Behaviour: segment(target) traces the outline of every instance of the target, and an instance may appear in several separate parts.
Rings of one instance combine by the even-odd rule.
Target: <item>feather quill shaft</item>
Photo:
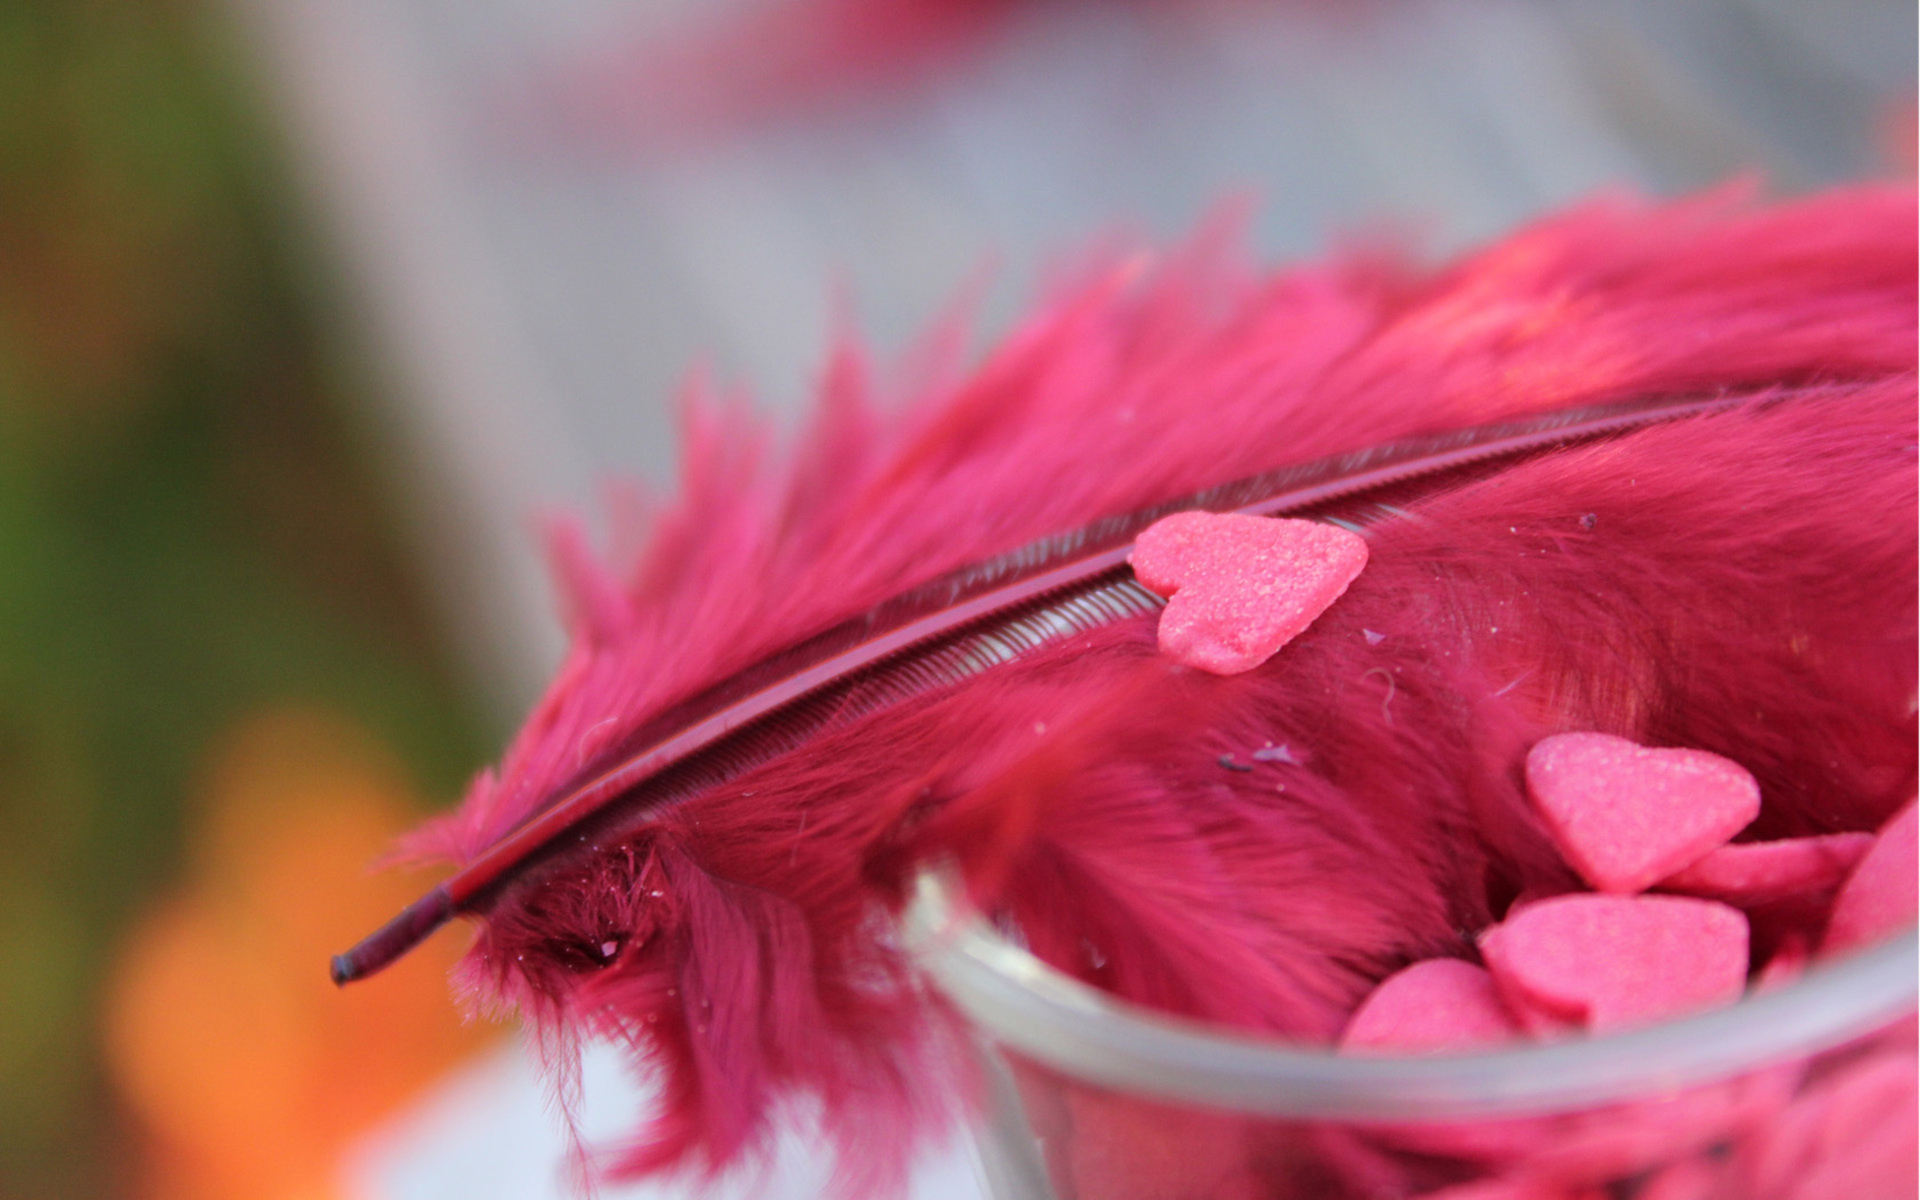
[[[500,890],[547,857],[592,840],[580,830],[618,804],[627,816],[649,812],[672,796],[641,786],[743,732],[872,668],[891,669],[907,686],[891,689],[894,703],[972,673],[914,670],[928,651],[970,628],[989,626],[1042,601],[1073,606],[1092,591],[1128,585],[1132,536],[1169,513],[1197,509],[1274,516],[1322,515],[1317,510],[1405,483],[1732,407],[1747,397],[1718,396],[1588,408],[1392,443],[1212,488],[1184,500],[1102,520],[936,579],[775,655],[670,710],[640,731],[642,750],[618,752],[612,766],[602,766],[381,928],[332,961],[331,977],[341,986],[379,971],[461,912],[480,911]],[[797,734],[790,728],[756,746],[736,748],[726,771],[700,773],[705,787],[794,749],[832,716],[849,716],[843,703],[836,712],[787,722],[810,727]],[[1047,636],[1027,639],[1022,651],[1160,602],[1132,585],[1128,596],[1084,611],[1079,620],[1057,619]],[[875,711],[872,702],[860,706],[860,716]]]

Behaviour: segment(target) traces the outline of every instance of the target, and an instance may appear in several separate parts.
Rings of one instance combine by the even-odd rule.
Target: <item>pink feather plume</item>
[[[1866,188],[1757,210],[1728,193],[1666,206],[1608,199],[1546,220],[1440,270],[1365,258],[1262,273],[1218,246],[1103,274],[1047,306],[956,384],[889,405],[854,349],[834,356],[811,425],[790,452],[748,411],[690,398],[679,501],[659,510],[636,570],[616,577],[563,528],[552,548],[576,641],[563,669],[498,768],[409,844],[413,854],[467,863],[555,798],[590,762],[675,703],[776,651],[929,578],[1039,538],[1238,478],[1399,438],[1615,401],[1730,393],[1752,401],[1399,495],[1394,514],[1368,526],[1370,566],[1305,635],[1257,671],[1226,679],[1181,671],[1157,655],[1151,614],[1105,624],[933,693],[840,726],[553,869],[511,880],[492,901],[461,977],[485,1001],[515,1007],[548,1034],[611,1036],[663,1082],[662,1108],[609,1162],[617,1173],[723,1168],[755,1155],[782,1103],[816,1113],[851,1194],[893,1189],[910,1154],[961,1116],[970,1086],[954,1020],[920,985],[887,932],[915,865],[950,854],[986,903],[1052,964],[1130,999],[1200,1018],[1325,1044],[1372,985],[1414,959],[1456,954],[1516,896],[1576,886],[1524,797],[1519,765],[1536,739],[1584,728],[1724,753],[1754,772],[1766,801],[1752,837],[1872,830],[1915,793],[1915,194]]]

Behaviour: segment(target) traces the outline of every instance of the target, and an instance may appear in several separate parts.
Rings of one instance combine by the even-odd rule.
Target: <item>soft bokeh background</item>
[[[197,1104],[254,1113],[283,1104],[275,1089],[309,1088],[296,1124],[329,1107],[377,1118],[379,1106],[294,1080],[293,1060],[324,1047],[338,1093],[357,1087],[391,1108],[404,1090],[347,1065],[380,1037],[319,1039],[300,1004],[335,999],[322,974],[329,944],[394,900],[395,887],[363,899],[364,867],[392,829],[455,791],[484,749],[471,703],[450,683],[443,646],[401,557],[365,443],[346,418],[362,385],[316,315],[326,307],[312,249],[289,220],[285,177],[223,17],[202,5],[126,0],[98,4],[0,3],[0,1195],[21,1200],[132,1194],[294,1196],[257,1170],[235,1187],[190,1181],[149,1191],[151,1149],[213,1159],[312,1154],[269,1127],[187,1113]],[[182,1008],[108,990],[119,972],[185,974],[224,993]],[[431,970],[411,990],[430,999],[416,1037],[435,1046],[459,1025]],[[274,975],[263,954],[298,948],[298,972],[266,983],[304,997],[243,996],[245,971]],[[330,919],[337,911],[348,929],[259,928],[285,918]],[[181,1172],[212,1181],[235,1170],[209,1161]],[[136,977],[122,989],[165,990],[167,981]]]
[[[805,394],[842,295],[883,348],[897,347],[990,260],[986,327],[1003,329],[1051,257],[1120,222],[1172,239],[1229,190],[1260,200],[1251,239],[1263,255],[1300,255],[1381,217],[1419,224],[1437,249],[1463,245],[1605,185],[1675,194],[1750,168],[1775,193],[1913,171],[1914,6],[1861,0],[1378,0],[1358,5],[1285,0],[874,0],[917,15],[878,44],[832,42],[809,64],[706,35],[757,9],[814,14],[782,31],[875,27],[855,0],[14,0],[0,4],[0,1197],[293,1198],[462,1194],[553,1194],[552,1144],[529,1073],[495,1028],[463,1025],[442,981],[459,936],[346,994],[325,983],[324,959],[411,897],[420,878],[365,871],[396,829],[450,799],[510,728],[557,652],[529,523],[543,505],[584,505],[607,474],[670,477],[670,391],[696,354],[788,410]],[[712,46],[696,81],[661,82],[659,47]]]

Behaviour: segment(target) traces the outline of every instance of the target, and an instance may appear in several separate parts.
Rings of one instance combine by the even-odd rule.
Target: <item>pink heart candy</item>
[[[1418,962],[1390,976],[1375,988],[1351,1017],[1341,1041],[1342,1051],[1361,1053],[1458,1051],[1513,1039],[1520,1031],[1499,997],[1489,972],[1463,960],[1443,958]]]
[[[1630,897],[1572,894],[1539,901],[1482,934],[1480,952],[1511,1007],[1531,1003],[1598,1033],[1652,1023],[1666,1018],[1731,1002],[1743,993],[1748,965],[1748,925],[1740,911],[1714,901],[1665,896]]]
[[[1916,1061],[1911,1049],[1879,1052],[1847,1063],[1811,1083],[1768,1128],[1765,1136],[1749,1139],[1740,1147],[1733,1164],[1743,1178],[1737,1196],[1789,1196],[1796,1200],[1851,1200],[1868,1197],[1910,1197],[1916,1195]]]
[[[1509,1011],[1523,1030],[1535,1039],[1543,1041],[1560,1040],[1581,1033],[1583,1017],[1580,1013],[1543,1004],[1538,998],[1517,989],[1502,988],[1497,978],[1496,985]],[[1481,931],[1478,942],[1483,959],[1491,966],[1502,955],[1503,926],[1494,926]],[[1509,912],[1509,919],[1523,908],[1517,905]]]
[[[1423,1193],[1417,1200],[1585,1200],[1576,1194],[1545,1181],[1522,1177],[1485,1179],[1451,1186],[1437,1191]]]
[[[1340,596],[1363,569],[1369,556],[1365,540],[1346,529],[1316,521],[1185,511],[1160,520],[1139,535],[1129,559],[1141,585],[1170,599],[1157,627],[1160,651],[1178,662],[1218,675],[1241,674],[1260,665],[1306,628]]]
[[[1798,1063],[1765,1069],[1742,1077],[1675,1092],[1652,1091],[1646,1098],[1565,1115],[1541,1143],[1529,1166],[1555,1178],[1599,1183],[1637,1177],[1659,1166],[1722,1145],[1776,1117],[1790,1102],[1801,1074]]]
[[[1660,882],[1661,889],[1722,900],[1743,907],[1827,893],[1841,883],[1874,843],[1874,836],[1866,833],[1843,833],[1760,843],[1733,844],[1720,847]]]
[[[1636,1200],[1709,1200],[1720,1191],[1725,1170],[1716,1161],[1705,1157],[1696,1157],[1682,1160],[1666,1168],[1650,1179],[1636,1195]]]
[[[1841,953],[1871,945],[1914,923],[1916,915],[1916,879],[1920,858],[1920,826],[1917,822],[1915,802],[1911,802],[1886,824],[1837,895],[1822,944],[1823,954]]]
[[[1761,804],[1758,786],[1746,769],[1721,756],[1700,750],[1644,748],[1622,737],[1586,732],[1556,735],[1539,741],[1528,754],[1525,772],[1529,792],[1569,862],[1596,890],[1627,895],[1644,889],[1686,867],[1722,845],[1757,816]]]
[[[1796,933],[1785,937],[1764,966],[1756,972],[1751,984],[1752,992],[1762,994],[1773,991],[1797,981],[1804,973],[1810,959],[1810,952],[1804,938]]]

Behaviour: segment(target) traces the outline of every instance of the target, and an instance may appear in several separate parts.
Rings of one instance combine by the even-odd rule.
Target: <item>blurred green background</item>
[[[444,803],[479,759],[481,743],[404,565],[351,418],[367,389],[320,322],[327,286],[296,226],[289,182],[230,30],[211,6],[178,0],[0,3],[0,1195],[16,1199],[110,1195],[132,1190],[131,1135],[105,1080],[93,1030],[116,934],[177,875],[186,805],[211,738],[264,705],[318,705],[357,721],[403,758],[420,796]]]

